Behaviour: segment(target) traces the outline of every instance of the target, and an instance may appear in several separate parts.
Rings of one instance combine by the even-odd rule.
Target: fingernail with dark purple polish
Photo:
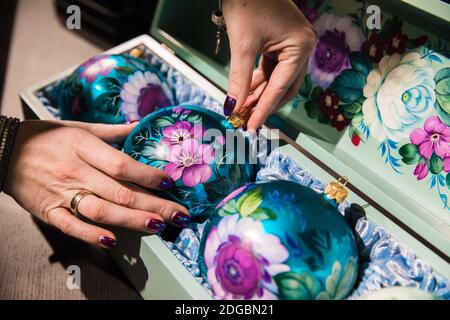
[[[190,222],[190,216],[180,211],[175,211],[172,215],[171,219],[173,223],[181,227],[186,227]]]
[[[227,96],[224,103],[224,112],[225,116],[230,116],[232,113],[234,109],[236,104],[236,100],[233,98],[229,96]]]
[[[160,187],[164,190],[168,190],[173,188],[174,182],[171,178],[163,178],[160,183]]]
[[[117,245],[117,241],[115,239],[105,236],[101,236],[99,240],[100,243],[106,247],[111,248],[113,248]]]
[[[166,227],[166,224],[160,220],[154,219],[150,219],[146,221],[146,227],[157,233],[160,233],[164,231]]]

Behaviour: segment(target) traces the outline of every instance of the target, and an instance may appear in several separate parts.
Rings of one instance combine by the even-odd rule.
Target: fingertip
[[[159,217],[151,217],[153,218],[148,218],[145,222],[146,230],[154,234],[159,234],[161,233],[166,229],[166,225],[164,221]]]
[[[111,249],[117,246],[117,241],[115,237],[112,233],[107,233],[109,234],[103,234],[98,237],[98,242],[97,244],[104,248]]]
[[[186,212],[180,211],[181,210],[177,210],[173,212],[170,218],[171,223],[179,227],[184,228],[188,226],[190,224],[191,220],[191,216]]]
[[[237,102],[236,98],[234,98],[230,95],[227,95],[225,101],[224,100],[223,111],[224,115],[228,117],[229,116],[235,111],[236,104]]]
[[[169,176],[164,176],[160,181],[159,186],[162,190],[167,191],[173,189],[174,185],[175,185],[175,181]]]
[[[258,129],[262,127],[266,120],[269,114],[270,113],[264,112],[255,107],[254,111],[250,117],[248,122],[247,125],[247,131],[253,132],[257,133]]]

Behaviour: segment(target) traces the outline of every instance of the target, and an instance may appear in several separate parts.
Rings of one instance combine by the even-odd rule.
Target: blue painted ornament
[[[214,215],[208,223],[203,234],[200,248],[199,263],[202,275],[209,283],[215,296],[221,299],[343,299],[349,294],[354,285],[358,270],[358,253],[352,231],[338,210],[336,203],[327,196],[320,195],[311,189],[289,181],[273,181],[265,183],[248,184],[234,191],[218,205]],[[332,196],[338,194],[331,192]]]
[[[137,121],[154,111],[164,107],[170,106],[176,103],[173,92],[159,72],[143,60],[124,54],[118,55],[102,55],[94,57],[80,66],[68,77],[62,83],[59,89],[58,105],[61,110],[61,119],[66,120],[75,120],[87,122],[107,123],[114,124]]]
[[[256,164],[251,164],[243,158],[239,164],[237,154],[238,142],[233,148],[226,145],[227,132],[238,135],[246,145],[249,142],[234,130],[225,117],[200,107],[184,106],[170,107],[156,111],[142,119],[126,140],[124,146],[124,152],[143,163],[163,170],[175,181],[174,188],[160,194],[183,205],[189,210],[192,217],[201,220],[206,219],[220,201],[237,188],[254,179],[256,172]]]

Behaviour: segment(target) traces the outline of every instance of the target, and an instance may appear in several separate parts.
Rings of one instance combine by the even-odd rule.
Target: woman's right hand
[[[183,227],[190,223],[187,209],[176,203],[160,198],[144,189],[169,189],[174,183],[163,171],[138,162],[129,156],[115,149],[107,144],[122,142],[135,125],[115,125],[95,124],[67,121],[26,121],[21,124],[15,140],[13,152],[10,162],[4,190],[10,195],[23,207],[34,215],[65,233],[93,244],[109,248],[114,247],[116,243],[114,234],[108,230],[88,223],[73,215],[69,208],[72,197],[82,189],[86,189],[96,194],[84,197],[79,204],[78,209],[79,213],[90,220],[104,224],[114,225],[145,232],[156,233],[163,231],[166,222]]]

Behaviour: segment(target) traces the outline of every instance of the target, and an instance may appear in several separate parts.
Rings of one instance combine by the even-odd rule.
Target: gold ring
[[[73,196],[70,202],[70,208],[72,212],[75,216],[79,216],[80,214],[78,211],[78,206],[81,200],[85,197],[91,195],[95,195],[94,193],[86,189],[82,189]]]

